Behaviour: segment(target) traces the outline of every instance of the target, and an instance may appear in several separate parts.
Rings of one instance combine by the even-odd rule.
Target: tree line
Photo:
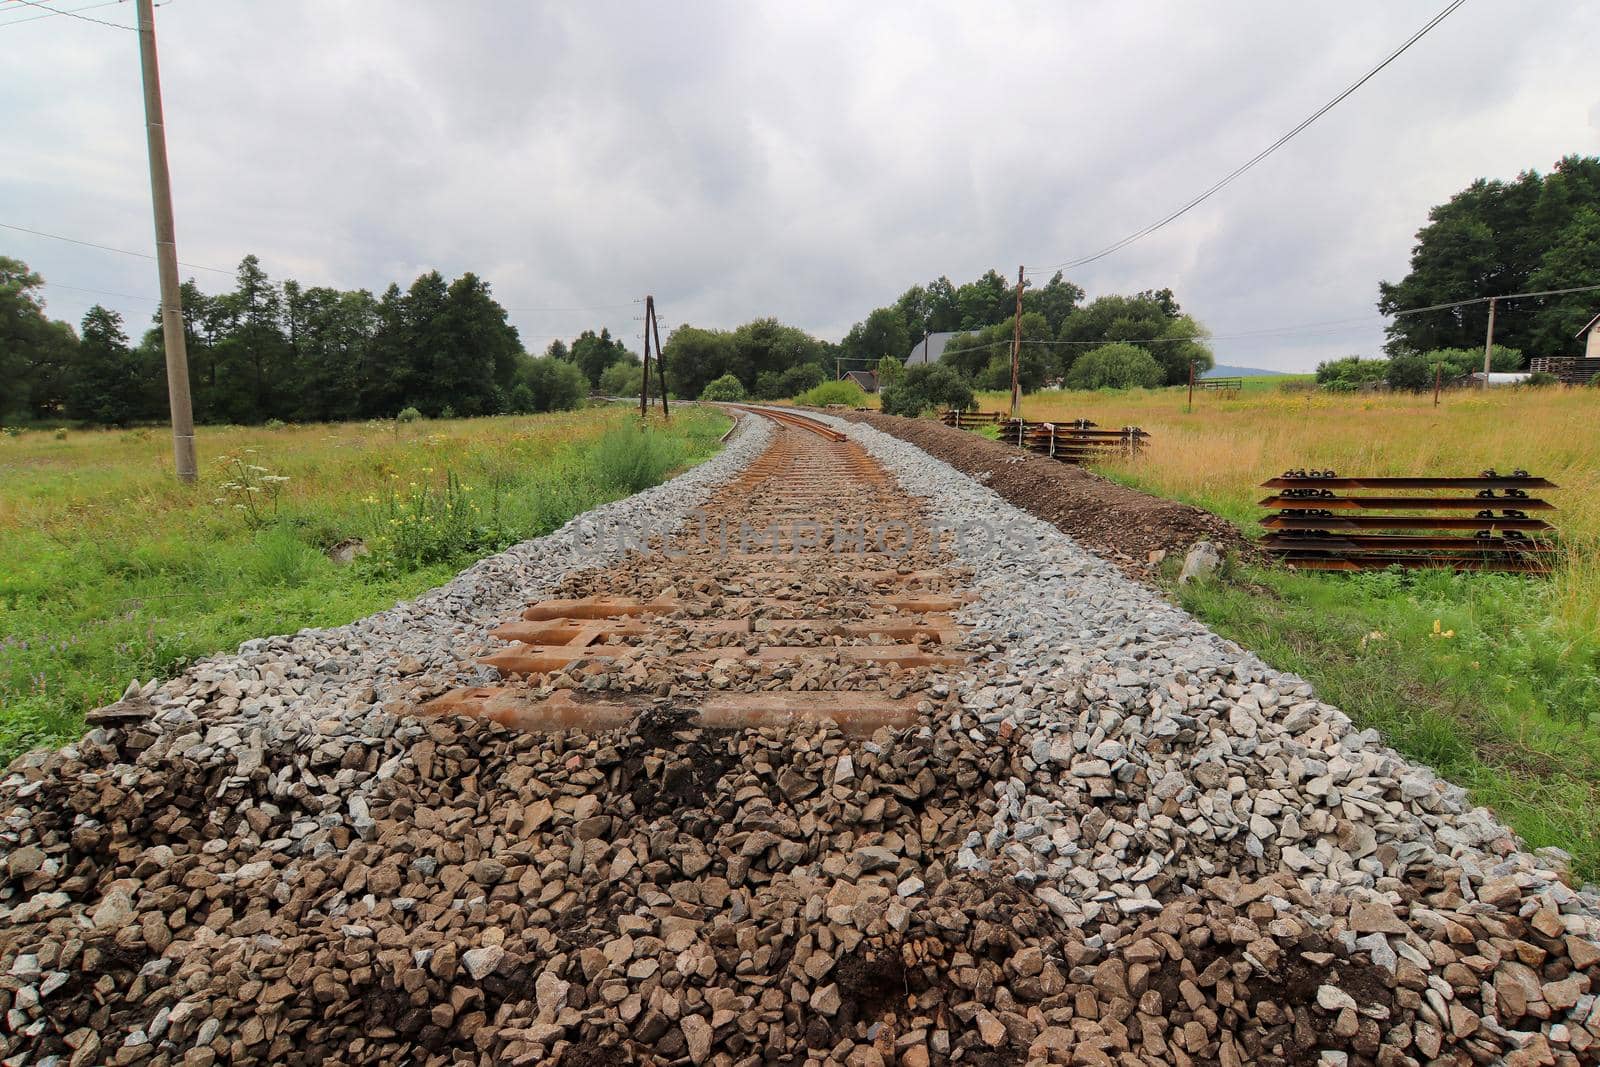
[[[610,367],[639,359],[606,331],[585,331],[570,346],[558,345],[543,357],[529,356],[487,283],[470,271],[449,282],[437,271],[424,272],[405,290],[392,283],[382,294],[272,281],[253,254],[241,260],[231,292],[204,293],[192,279],[183,284],[185,332],[195,417],[205,423],[309,422],[392,417],[408,409],[433,418],[568,409],[578,406]],[[157,314],[135,342],[121,314],[96,304],[76,328],[46,316],[40,293],[44,280],[18,260],[0,257],[0,418],[66,419],[113,426],[167,418],[164,341]]]
[[[1600,157],[1571,155],[1561,159],[1547,175],[1527,170],[1511,181],[1479,179],[1428,213],[1428,223],[1417,232],[1408,274],[1398,282],[1380,282],[1378,308],[1386,314],[1489,296],[1563,289],[1600,284]],[[1575,336],[1600,308],[1600,292],[1498,302],[1495,312],[1495,340],[1524,357],[1582,355],[1582,341]],[[1396,317],[1387,328],[1386,352],[1392,357],[1414,357],[1475,348],[1481,361],[1489,311],[1487,302]]]

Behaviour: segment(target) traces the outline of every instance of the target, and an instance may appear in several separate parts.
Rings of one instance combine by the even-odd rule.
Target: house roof
[[[929,333],[913,347],[905,362],[906,366],[937,363],[940,359],[948,341],[959,334],[975,332],[970,330]]]
[[[1581,337],[1591,330],[1595,328],[1597,323],[1600,323],[1600,313],[1598,313],[1574,336]]]
[[[844,372],[840,380],[852,380],[866,392],[876,392],[878,385],[877,371],[868,370],[864,371],[853,370]]]

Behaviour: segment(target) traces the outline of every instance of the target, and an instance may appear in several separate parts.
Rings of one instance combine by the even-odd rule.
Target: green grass
[[[554,529],[579,512],[638,490],[713,454],[729,419],[717,411],[689,409],[645,431],[620,407],[558,415],[430,422],[408,429],[382,424],[256,429],[201,429],[202,485],[184,488],[172,480],[165,439],[149,431],[70,432],[64,441],[40,432],[0,438],[0,527],[7,549],[0,561],[0,761],[39,743],[60,743],[81,733],[83,711],[115,699],[130,679],[168,678],[199,658],[231,650],[248,638],[349,622],[437,586],[474,559]],[[349,566],[334,565],[324,550],[352,536],[366,541],[372,553]]]

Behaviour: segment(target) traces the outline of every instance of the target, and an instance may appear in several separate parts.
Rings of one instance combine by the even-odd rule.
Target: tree
[[[735,402],[744,400],[746,396],[744,386],[734,374],[726,374],[706,384],[700,396],[700,400],[722,402]]]
[[[952,408],[970,408],[974,402],[970,385],[951,367],[941,364],[920,364],[906,368],[904,379],[880,393],[882,410],[887,414],[915,417],[928,410],[946,410]]]
[[[138,365],[124,332],[120,315],[97,304],[87,312],[82,322],[77,356],[70,372],[67,397],[67,414],[73,418],[100,424],[127,425],[138,415],[141,384]]]
[[[1066,377],[1066,386],[1075,389],[1126,388],[1151,388],[1163,385],[1166,373],[1146,349],[1129,343],[1117,342],[1094,349],[1075,360]]]
[[[1210,351],[1202,342],[1204,330],[1192,317],[1183,314],[1170,289],[1144,291],[1133,296],[1110,295],[1101,297],[1067,315],[1058,334],[1058,340],[1064,342],[1060,363],[1062,373],[1069,376],[1073,363],[1085,350],[1113,342],[1123,342],[1143,348],[1162,367],[1164,384],[1182,384],[1188,380],[1190,363],[1195,365],[1197,375],[1215,364]]]
[[[820,367],[814,364],[802,364],[790,368],[781,374],[778,383],[778,397],[795,397],[823,383],[827,376]]]
[[[674,330],[667,339],[664,345],[669,383],[676,396],[698,397],[708,382],[731,372],[735,355],[732,336],[724,331],[696,328],[686,324]]]
[[[853,326],[842,343],[845,355],[853,361],[876,361],[887,355],[902,357],[909,351],[911,342],[905,320],[898,309],[885,307],[873,310],[865,320]]]
[[[956,290],[955,299],[959,318],[958,329],[974,330],[1001,322],[1015,313],[1015,293],[1010,283],[995,270],[991,269],[975,281],[961,286]]]
[[[1498,295],[1600,284],[1600,253],[1594,248],[1600,225],[1594,206],[1600,202],[1600,158],[1568,156],[1547,175],[1527,170],[1510,182],[1480,179],[1429,212],[1427,224],[1418,231],[1407,275],[1398,282],[1380,282],[1378,308],[1385,314]],[[1593,300],[1583,293],[1560,297],[1500,301],[1496,308],[1496,338],[1531,355],[1559,355],[1577,352],[1575,333],[1593,312]],[[1397,316],[1386,329],[1390,354],[1480,346],[1487,327],[1488,304],[1480,302]]]
[[[1084,289],[1065,281],[1062,273],[1058,270],[1042,289],[1035,290],[1025,287],[1023,303],[1024,315],[1036,312],[1043,316],[1048,328],[1049,336],[1054,337],[1067,319],[1085,297]]]
[[[579,368],[572,363],[552,357],[534,358],[524,356],[519,360],[518,383],[512,391],[526,406],[526,410],[537,413],[578,409],[587,398],[589,383]]]
[[[597,336],[592,330],[585,330],[571,345],[570,359],[584,374],[591,386],[598,386],[602,376],[607,368],[616,363],[634,358],[625,345],[611,337],[608,328],[603,328]]]
[[[634,397],[640,395],[642,388],[643,368],[639,360],[629,360],[615,362],[602,373],[599,384],[600,391],[607,396]]]
[[[899,383],[904,379],[905,368],[901,359],[885,355],[879,362],[876,369],[879,390]]]
[[[14,416],[44,418],[60,413],[66,399],[68,373],[79,343],[70,325],[48,319],[39,292],[44,280],[19,260],[0,256],[0,417]]]

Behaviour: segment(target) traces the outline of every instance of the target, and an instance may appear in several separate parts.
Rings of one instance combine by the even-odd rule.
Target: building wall
[[[1587,358],[1600,359],[1600,323],[1598,323],[1588,331],[1585,354]]]

